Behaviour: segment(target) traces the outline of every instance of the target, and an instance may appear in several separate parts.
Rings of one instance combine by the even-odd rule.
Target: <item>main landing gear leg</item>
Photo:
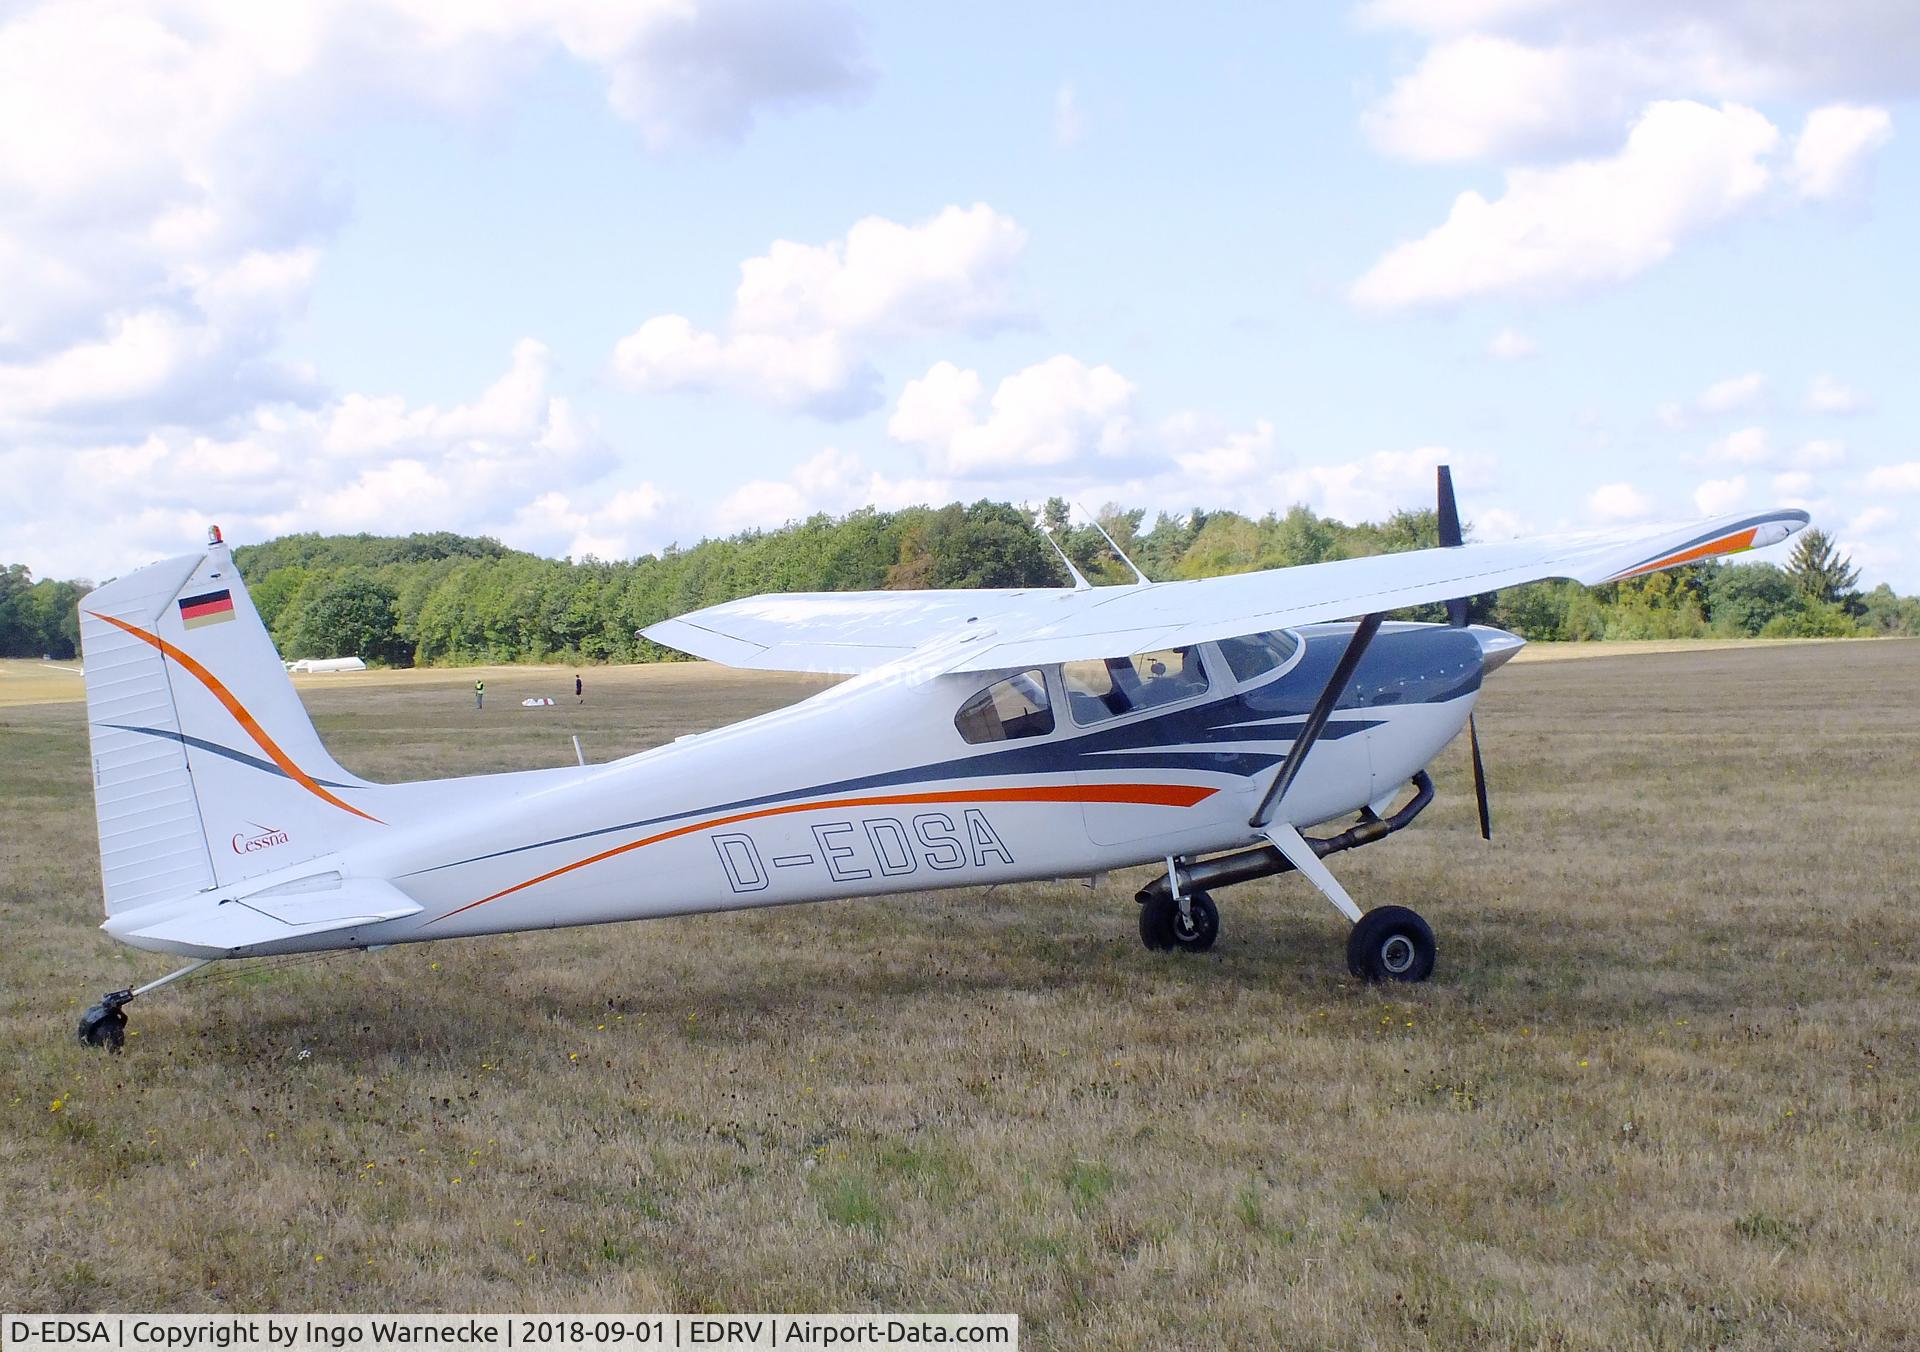
[[[1363,914],[1299,832],[1285,821],[1272,822],[1262,829],[1267,839],[1353,923],[1346,951],[1351,973],[1370,982],[1394,981],[1415,982],[1425,981],[1433,971],[1437,951],[1431,927],[1416,912],[1401,906],[1382,906]]]
[[[123,1008],[134,999],[199,970],[207,965],[212,959],[201,959],[143,986],[106,993],[100,1002],[88,1009],[78,1023],[77,1036],[83,1044],[117,1053],[124,1046],[127,1018]]]

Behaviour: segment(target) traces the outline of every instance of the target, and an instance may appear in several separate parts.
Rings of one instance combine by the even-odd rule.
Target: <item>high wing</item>
[[[1486,593],[1534,581],[1564,578],[1595,585],[1777,543],[1809,523],[1804,510],[1780,509],[1663,528],[1553,535],[1382,555],[1197,580],[1085,589],[860,592],[763,595],[710,607],[646,628],[646,637],[697,656],[739,667],[834,673],[866,672],[936,642],[953,641],[938,654],[936,671],[986,671],[1149,651]]]
[[[641,633],[659,644],[729,666],[773,670],[852,674],[871,670],[908,655],[923,645],[961,631],[985,617],[1013,613],[1047,599],[1076,595],[1065,589],[1031,588],[763,594],[720,604],[648,626]]]

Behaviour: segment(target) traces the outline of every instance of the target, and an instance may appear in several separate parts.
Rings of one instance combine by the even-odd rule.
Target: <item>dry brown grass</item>
[[[1435,768],[1444,796],[1415,830],[1337,863],[1362,904],[1418,905],[1440,931],[1441,969],[1426,988],[1379,991],[1345,977],[1338,918],[1296,879],[1223,892],[1226,935],[1208,959],[1149,954],[1135,942],[1130,880],[975,891],[398,949],[163,995],[135,1006],[128,1054],[108,1059],[73,1043],[72,1019],[100,990],[165,969],[100,937],[80,708],[66,704],[0,712],[0,1037],[0,1175],[7,1203],[0,1308],[999,1309],[1022,1313],[1031,1347],[1893,1347],[1920,1341],[1914,818],[1920,810],[1920,643],[1716,651],[1509,667],[1482,705],[1500,838],[1479,845],[1458,747]],[[589,673],[589,705],[521,712],[515,682],[570,683],[571,671],[497,675],[480,739],[461,673],[398,684],[306,684],[323,732],[349,765],[383,777],[568,761],[573,730],[598,759],[791,698],[805,683],[675,667]]]
[[[84,698],[84,686],[80,665],[76,662],[49,662],[21,659],[0,659],[0,708],[54,702],[78,702]]]

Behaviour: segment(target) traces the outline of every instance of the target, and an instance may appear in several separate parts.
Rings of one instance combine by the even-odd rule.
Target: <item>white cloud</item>
[[[1680,242],[1747,208],[1772,180],[1767,158],[1778,143],[1778,132],[1766,118],[1749,108],[1729,104],[1717,109],[1686,101],[1653,103],[1637,121],[1618,155],[1539,170],[1509,170],[1504,194],[1491,202],[1473,190],[1458,196],[1446,221],[1425,236],[1396,246],[1352,286],[1352,298],[1361,305],[1380,309],[1449,304],[1486,294],[1549,295],[1629,278],[1664,260]]]
[[[1866,476],[1866,486],[1869,491],[1903,493],[1920,492],[1920,461],[1910,461],[1879,466],[1873,469]]]
[[[1616,482],[1599,486],[1587,499],[1587,508],[1592,515],[1607,521],[1620,521],[1646,517],[1652,510],[1651,500],[1636,487],[1626,482]]]
[[[1894,524],[1898,519],[1898,514],[1889,508],[1881,506],[1866,509],[1850,519],[1845,528],[1845,535],[1855,537],[1874,534]]]
[[[1768,434],[1763,427],[1754,426],[1738,430],[1711,443],[1707,449],[1707,458],[1714,462],[1747,466],[1763,464],[1772,459],[1773,453]]]
[[[1811,473],[1804,471],[1790,471],[1773,475],[1772,488],[1775,494],[1794,499],[1803,499],[1814,493],[1815,479]]]
[[[1805,401],[1808,412],[1846,416],[1865,411],[1871,404],[1863,393],[1844,384],[1830,374],[1821,373],[1814,376],[1809,386]]]
[[[743,262],[732,322],[736,330],[803,335],[828,330],[891,336],[959,332],[986,335],[1018,319],[1011,297],[1012,270],[1026,244],[1026,233],[1016,222],[981,202],[969,207],[949,206],[924,222],[910,226],[873,216],[857,221],[844,238],[818,247],[777,240],[765,255]]]
[[[1111,366],[1091,366],[1063,353],[1001,380],[983,417],[978,407],[982,386],[977,374],[941,362],[905,389],[888,428],[896,440],[923,446],[936,473],[966,476],[1025,469],[1055,469],[1093,457],[1116,457],[1134,448],[1134,387]]]
[[[817,512],[843,512],[862,504],[854,500],[860,489],[861,462],[857,458],[829,446],[798,466],[789,480],[754,479],[738,487],[718,504],[713,515],[716,530],[727,535],[751,527],[770,527],[805,518]]]
[[[1745,476],[1738,475],[1727,478],[1702,482],[1695,490],[1693,500],[1700,513],[1706,516],[1719,516],[1733,511],[1744,505],[1748,499],[1748,485]]]
[[[1257,478],[1271,464],[1274,442],[1274,429],[1269,421],[1262,419],[1250,430],[1230,433],[1213,443],[1196,450],[1177,452],[1173,458],[1185,477],[1195,485],[1218,489],[1247,483]]]
[[[755,478],[730,493],[715,506],[703,528],[722,535],[753,528],[770,529],[820,513],[842,514],[868,505],[890,511],[917,504],[943,504],[956,499],[956,485],[940,478],[895,477],[868,468],[859,456],[828,447],[798,465],[790,475],[783,479]]]
[[[1553,7],[1557,0],[1366,0],[1357,8],[1357,16],[1363,24],[1381,27],[1403,27],[1427,32],[1444,33],[1478,28]]]
[[[1533,532],[1533,528],[1524,517],[1513,511],[1497,507],[1476,509],[1471,515],[1467,529],[1470,540],[1495,541],[1519,538]]]
[[[1793,462],[1804,468],[1823,468],[1839,464],[1847,457],[1844,443],[1836,440],[1818,439],[1804,442],[1792,455]]]
[[[1538,354],[1538,344],[1529,336],[1512,328],[1503,329],[1490,340],[1487,351],[1489,356],[1502,361],[1520,361],[1530,359]]]
[[[1607,0],[1374,0],[1359,10],[1364,23],[1422,33],[1430,43],[1408,71],[1362,117],[1363,126],[1382,151],[1420,160],[1498,160],[1555,158],[1591,152],[1617,133],[1636,109],[1651,98],[1753,101],[1909,97],[1920,92],[1920,10],[1886,0],[1831,0],[1824,5],[1727,4],[1722,0],[1672,0],[1658,5]],[[1836,125],[1813,139],[1808,153],[1821,161],[1844,156],[1861,132]]]
[[[1446,40],[1432,49],[1414,72],[1397,82],[1389,94],[1362,114],[1362,127],[1376,148],[1401,158],[1429,162],[1476,160],[1507,153],[1540,140],[1566,140],[1593,116],[1587,101],[1589,81],[1578,78],[1579,55],[1563,47],[1535,47],[1503,37],[1473,34]]]
[[[1696,398],[1696,408],[1705,413],[1721,413],[1740,410],[1754,405],[1765,392],[1765,377],[1760,372],[1750,372],[1743,375],[1724,379],[1709,386]]]
[[[1425,446],[1403,451],[1379,451],[1350,462],[1302,465],[1281,471],[1245,496],[1245,505],[1233,504],[1236,509],[1252,514],[1305,502],[1320,512],[1348,522],[1383,519],[1401,508],[1432,505],[1436,466],[1451,463],[1463,503],[1473,501],[1473,487],[1487,482],[1490,459],[1473,453],[1461,453],[1442,446]],[[1472,519],[1476,512],[1466,510],[1463,515]]]
[[[925,376],[908,382],[888,423],[888,433],[896,440],[904,443],[945,446],[975,422],[977,406],[984,389],[979,374],[944,361],[932,366]]]
[[[57,448],[26,440],[0,451],[0,475],[21,488],[21,525],[12,544],[47,574],[97,577],[190,547],[210,522],[219,522],[236,542],[308,530],[395,532],[442,529],[495,534],[515,545],[553,552],[585,552],[575,537],[592,535],[601,554],[625,553],[626,536],[659,509],[660,497],[650,486],[631,484],[592,494],[592,506],[573,507],[573,495],[604,478],[614,459],[603,439],[551,387],[551,359],[542,344],[517,344],[506,372],[468,403],[412,406],[399,398],[351,396],[311,406],[263,405],[220,436],[172,426],[135,439]]]
[[[943,333],[987,334],[1021,322],[1011,296],[1014,266],[1025,246],[1026,234],[1015,222],[982,203],[968,208],[950,206],[924,222],[908,226],[873,216],[857,222],[843,239],[816,246],[776,240],[766,254],[744,261],[726,335],[702,331],[681,315],[655,316],[615,345],[611,369],[627,385],[647,390],[721,390],[826,417],[854,416],[878,404],[877,374],[863,354],[880,338]]]
[[[563,548],[550,544],[543,546],[573,558],[619,559],[640,552],[643,541],[652,539],[668,505],[665,495],[649,482],[606,495],[551,490],[540,494],[515,513],[503,534],[514,541],[566,541]]]
[[[1794,144],[1790,179],[1801,198],[1824,199],[1837,196],[1856,182],[1869,156],[1892,138],[1892,120],[1888,112],[1881,108],[1835,105],[1812,110]]]
[[[810,0],[769,9],[732,0],[647,0],[611,7],[584,0],[540,6],[436,5],[410,0],[294,0],[262,6],[186,0],[159,3],[80,0],[12,9],[0,25],[0,124],[20,134],[0,136],[0,421],[65,441],[242,415],[261,402],[319,398],[310,376],[271,357],[282,328],[301,311],[323,245],[343,220],[346,204],[322,155],[336,127],[402,106],[462,117],[490,103],[556,58],[586,65],[605,78],[609,104],[652,146],[741,133],[762,111],[858,94],[869,82],[857,21],[833,0]]]
[[[1055,144],[1063,148],[1073,148],[1085,137],[1086,121],[1074,86],[1071,82],[1060,85],[1054,94],[1052,130]]]
[[[879,376],[869,365],[855,360],[838,333],[822,332],[800,337],[768,333],[745,333],[722,337],[698,330],[682,315],[663,315],[652,318],[617,343],[612,356],[612,368],[623,382],[640,389],[721,389],[734,391],[784,408],[803,409],[822,417],[853,416],[873,407]]]

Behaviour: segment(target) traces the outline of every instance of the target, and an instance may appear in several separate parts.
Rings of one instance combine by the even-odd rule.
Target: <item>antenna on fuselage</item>
[[[1134,574],[1139,584],[1149,584],[1150,580],[1144,573],[1122,549],[1095,516],[1077,504],[1073,505],[1082,512],[1106,541],[1115,554]]]

